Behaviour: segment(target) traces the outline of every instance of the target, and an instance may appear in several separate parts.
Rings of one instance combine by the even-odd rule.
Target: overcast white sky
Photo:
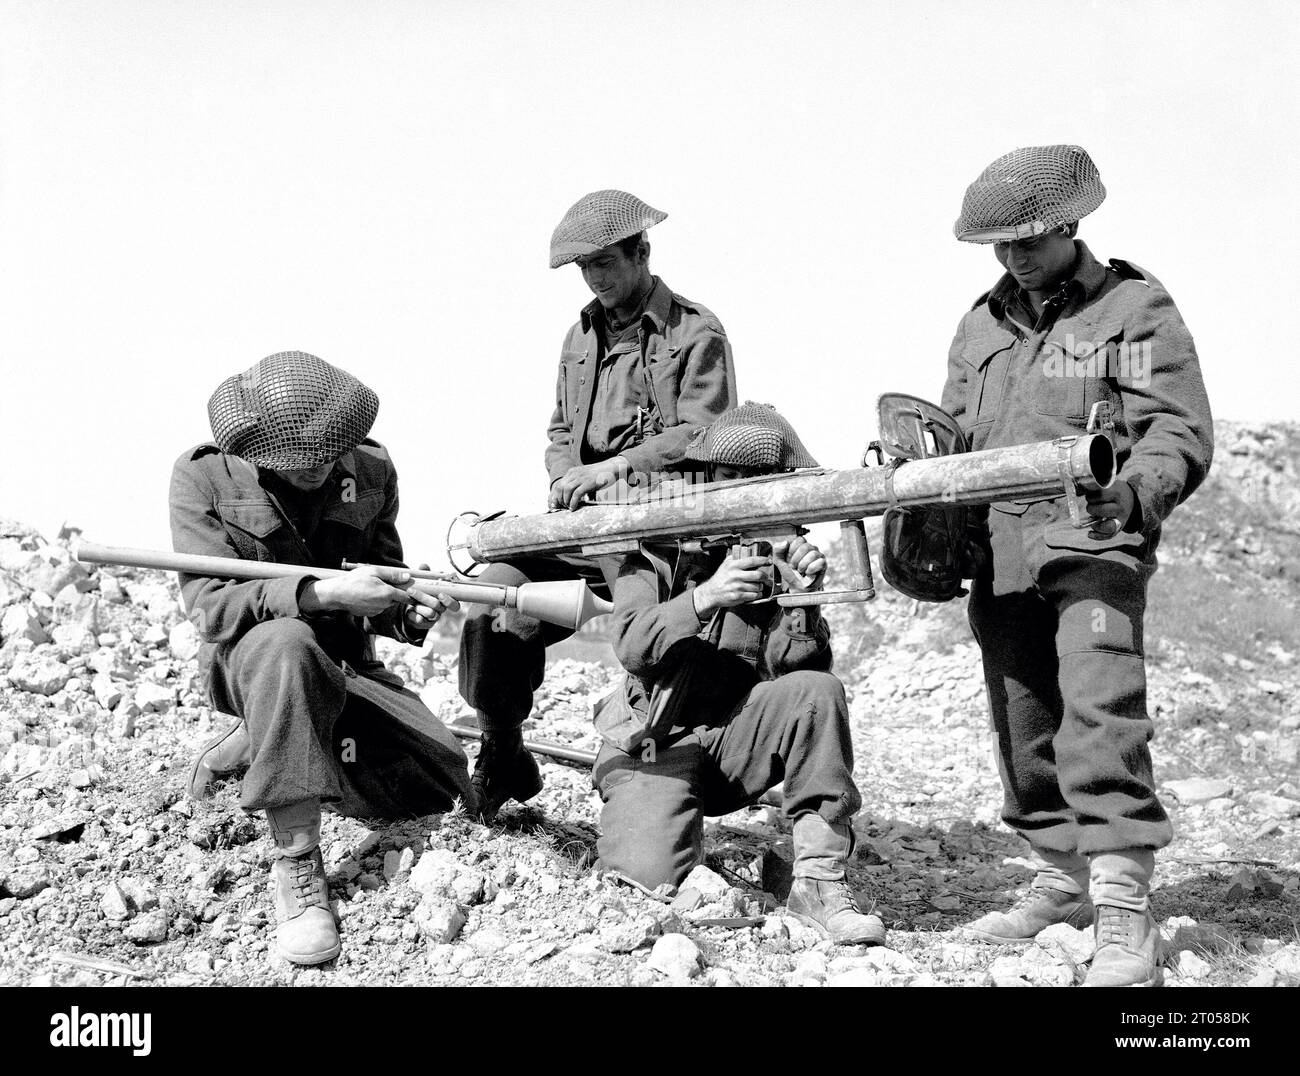
[[[99,541],[168,546],[166,490],[173,459],[208,436],[205,401],[219,381],[275,350],[306,349],[363,377],[382,399],[374,435],[390,447],[403,482],[402,529],[410,556],[438,560],[448,519],[461,509],[541,510],[547,485],[542,460],[561,338],[588,296],[576,268],[547,269],[548,236],[567,206],[590,189],[624,187],[670,214],[651,234],[653,271],[718,314],[733,343],[742,397],[777,403],[824,465],[853,466],[872,432],[875,395],[889,389],[939,396],[950,335],[963,311],[999,274],[990,248],[958,243],[950,232],[965,186],[991,159],[1021,144],[1079,142],[1095,157],[1110,195],[1081,231],[1099,257],[1128,257],[1165,281],[1195,335],[1216,415],[1300,418],[1290,260],[1299,222],[1297,7],[1292,3],[960,3],[665,3],[321,2],[0,1],[0,514],[50,529],[68,519]]]

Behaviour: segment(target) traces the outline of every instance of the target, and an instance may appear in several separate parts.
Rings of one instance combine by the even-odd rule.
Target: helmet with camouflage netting
[[[967,187],[954,233],[959,240],[977,243],[1007,242],[1040,235],[1057,226],[1076,222],[1102,204],[1106,193],[1095,165],[1086,151],[1075,145],[1051,145],[1019,148],[995,160]]]
[[[557,268],[612,244],[640,233],[664,220],[667,214],[652,207],[630,193],[618,190],[602,190],[587,194],[568,210],[552,234],[550,246],[550,268]]]
[[[358,445],[367,435],[379,411],[377,395],[352,375],[308,353],[293,351],[269,355],[247,370],[222,382],[207,403],[215,443],[224,452],[241,457],[258,466],[276,470],[309,469],[335,460]]]
[[[721,415],[710,425],[696,432],[684,451],[687,460],[748,468],[768,473],[820,466],[809,453],[788,421],[770,404],[748,402]]]

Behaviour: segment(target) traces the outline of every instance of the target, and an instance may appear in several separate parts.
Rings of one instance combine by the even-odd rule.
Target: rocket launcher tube
[[[528,616],[574,630],[593,617],[611,612],[613,604],[596,596],[582,580],[523,584],[516,586],[476,582],[418,569],[405,569],[392,566],[418,580],[432,580],[436,584],[427,588],[465,603],[514,608]],[[72,549],[75,559],[83,563],[114,564],[220,578],[248,580],[306,576],[319,579],[343,576],[348,570],[213,556],[107,546],[79,540]]]
[[[1105,489],[1114,478],[1116,466],[1114,446],[1105,434],[1083,434],[1049,441],[905,461],[893,465],[803,472],[651,493],[645,501],[621,504],[593,504],[576,511],[485,519],[469,524],[464,545],[475,562],[492,562],[528,555],[600,555],[635,551],[641,544],[773,533],[821,522],[852,520],[881,515],[894,505],[982,505],[1016,499],[1046,499],[1075,494],[1077,489]]]

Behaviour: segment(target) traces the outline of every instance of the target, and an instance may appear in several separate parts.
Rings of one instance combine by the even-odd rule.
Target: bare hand
[[[551,486],[547,507],[554,509],[561,508],[576,510],[587,497],[612,484],[628,472],[627,462],[620,455],[611,459],[592,464],[573,466]]]
[[[785,562],[803,580],[792,580],[791,585],[798,590],[817,590],[821,588],[827,567],[827,561],[823,553],[805,538],[801,536],[790,540],[777,541],[773,543],[773,553],[774,557]]]
[[[770,558],[762,556],[736,557],[726,557],[711,578],[694,588],[693,597],[697,616],[704,621],[720,609],[735,607],[764,597],[764,585],[770,576],[763,569],[770,565]]]
[[[1085,496],[1089,512],[1094,518],[1116,520],[1121,528],[1126,527],[1132,516],[1136,502],[1136,496],[1132,488],[1125,480],[1117,478],[1104,490],[1085,490]]]
[[[411,584],[411,576],[404,568],[364,565],[351,570],[344,575],[313,581],[304,591],[299,603],[303,612],[345,612],[355,616],[374,616],[397,604],[406,604],[408,600],[406,589]]]
[[[437,582],[430,580],[412,580],[407,593],[411,603],[405,613],[408,625],[416,630],[426,631],[434,626],[445,611],[460,609],[460,604],[455,598],[437,592]],[[429,564],[422,564],[418,566],[422,570],[428,570]]]

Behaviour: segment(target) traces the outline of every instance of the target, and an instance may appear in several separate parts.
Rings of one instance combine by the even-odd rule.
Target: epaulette
[[[371,437],[366,437],[358,444],[354,450],[354,454],[358,452],[365,455],[387,461],[389,457],[388,451],[384,445]]]
[[[705,306],[688,299],[677,293],[671,292],[672,300],[684,309],[702,318],[707,326],[724,336],[726,332],[715,314]]]
[[[980,295],[970,308],[971,310],[975,310],[987,304],[993,289],[990,289]]]
[[[1149,287],[1151,283],[1146,274],[1132,263],[1121,259],[1112,258],[1108,260],[1110,269],[1124,278],[1137,281]]]

